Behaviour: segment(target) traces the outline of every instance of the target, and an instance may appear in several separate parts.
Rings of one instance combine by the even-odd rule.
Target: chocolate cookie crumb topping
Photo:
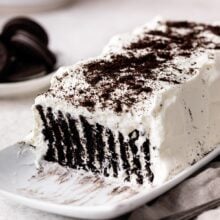
[[[220,41],[216,42],[215,38],[220,35],[220,26],[215,26],[192,22],[184,21],[168,21],[166,22],[160,21],[155,28],[151,29],[146,27],[139,33],[134,33],[128,41],[122,41],[122,45],[115,49],[111,49],[111,44],[108,52],[104,54],[100,57],[81,64],[75,74],[82,74],[85,82],[87,86],[83,89],[80,85],[75,88],[67,88],[74,91],[70,96],[69,92],[63,93],[66,99],[70,101],[75,105],[80,105],[88,108],[89,111],[93,111],[98,102],[101,109],[110,108],[119,114],[124,111],[127,111],[137,103],[148,100],[154,93],[154,91],[161,90],[167,86],[172,86],[181,84],[197,72],[197,57],[203,56],[205,51],[209,51],[209,59],[214,59],[213,52],[220,47]],[[61,84],[69,74],[60,80]]]

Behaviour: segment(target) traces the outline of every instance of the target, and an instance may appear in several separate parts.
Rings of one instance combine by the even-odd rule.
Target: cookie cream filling
[[[219,53],[220,37],[220,27],[190,22],[173,22],[157,20],[136,29],[133,33],[115,36],[104,49],[101,56],[77,63],[73,66],[60,68],[52,79],[49,91],[37,97],[33,109],[35,123],[32,133],[27,137],[27,142],[35,147],[37,162],[44,158],[50,161],[58,162],[62,165],[91,172],[108,178],[112,177],[122,181],[127,181],[133,184],[143,184],[151,183],[158,185],[171,178],[209,153],[220,141],[220,118],[218,114],[220,106],[220,77],[220,57]]]

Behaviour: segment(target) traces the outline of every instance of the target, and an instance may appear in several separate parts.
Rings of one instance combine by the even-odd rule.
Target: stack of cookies
[[[0,82],[17,82],[39,77],[45,75],[53,70],[56,63],[56,58],[54,54],[48,49],[48,45],[49,41],[48,35],[44,28],[35,21],[31,19],[24,17],[17,17],[10,20],[3,26],[2,31],[0,37]]]

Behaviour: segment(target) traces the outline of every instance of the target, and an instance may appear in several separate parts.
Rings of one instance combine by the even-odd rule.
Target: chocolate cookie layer
[[[124,181],[130,181],[131,176],[135,176],[136,182],[139,184],[143,184],[145,178],[152,182],[153,180],[153,174],[150,168],[149,140],[146,140],[139,153],[137,155],[138,150],[135,142],[139,140],[140,136],[140,132],[137,130],[132,131],[129,135],[128,141],[124,141],[128,138],[119,133],[119,134],[97,123],[93,124],[89,123],[85,117],[81,116],[77,118],[69,114],[64,115],[61,111],[57,112],[49,107],[45,109],[41,106],[37,104],[36,108],[40,116],[43,123],[43,133],[45,141],[48,141],[48,149],[45,158],[46,160],[56,162],[64,166],[68,166],[75,169],[83,169],[86,171],[90,171],[96,174],[102,174],[107,177],[118,177],[118,171],[122,172],[122,168],[126,174],[123,178]],[[145,163],[141,165],[140,157],[142,154],[145,159]],[[118,164],[123,163],[122,167]],[[115,149],[119,147],[120,151]]]

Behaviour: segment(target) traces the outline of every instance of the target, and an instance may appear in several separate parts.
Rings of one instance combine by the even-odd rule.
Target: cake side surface
[[[63,165],[108,177],[115,177],[122,181],[127,181],[140,184],[154,181],[155,184],[160,184],[202,157],[211,150],[219,142],[217,118],[217,112],[219,99],[215,97],[219,90],[217,84],[219,77],[219,59],[218,50],[220,43],[220,27],[216,26],[191,22],[171,22],[159,20],[143,26],[132,33],[113,38],[99,57],[80,62],[71,67],[60,69],[53,77],[49,91],[38,97],[33,107],[35,118],[35,126],[28,142],[35,146],[39,160],[43,155],[48,160],[58,162]]]
[[[174,176],[187,167],[192,165],[211,151],[220,143],[219,128],[219,119],[218,112],[220,105],[220,98],[218,95],[220,91],[219,85],[220,81],[219,62],[220,64],[220,53],[216,51],[214,60],[209,60],[208,56],[203,58],[204,62],[200,69],[194,77],[185,83],[179,88],[174,88],[166,91],[158,96],[155,101],[155,105],[152,111],[152,115],[154,123],[152,123],[150,140],[153,147],[151,148],[151,161],[153,161],[151,168],[153,173],[157,173],[154,180],[154,184],[160,184],[169,178]]]

